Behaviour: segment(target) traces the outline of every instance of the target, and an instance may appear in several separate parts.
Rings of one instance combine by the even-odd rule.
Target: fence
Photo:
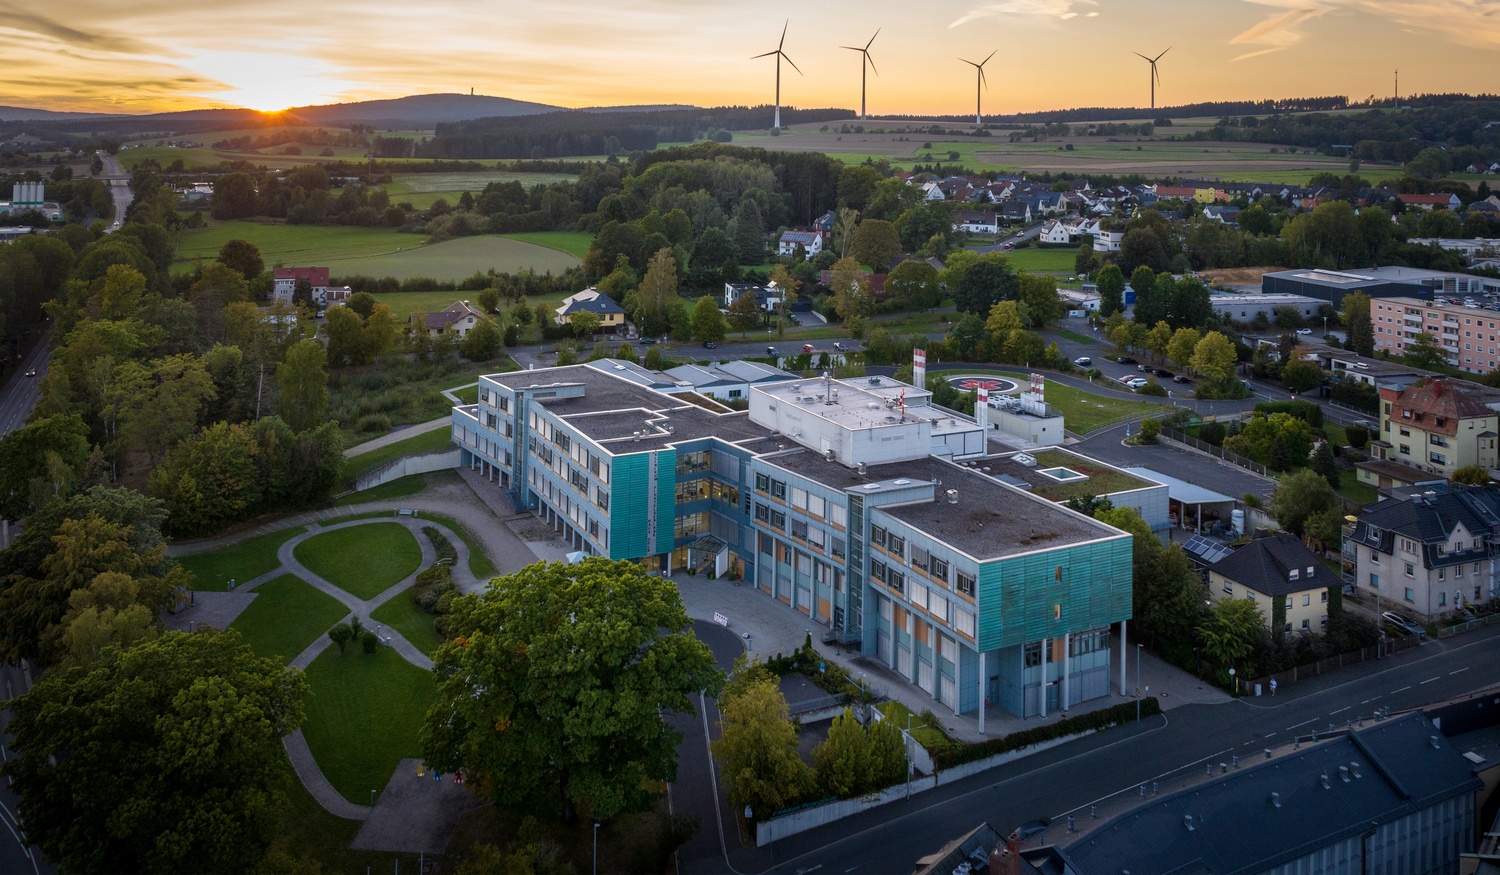
[[[1266,466],[1247,458],[1202,441],[1174,428],[1163,426],[1158,433],[1159,437],[1193,450],[1215,457],[1229,463],[1246,469],[1263,477],[1269,477]]]
[[[460,449],[456,447],[434,452],[397,458],[371,471],[363,473],[355,480],[354,491],[365,490],[402,477],[446,469],[457,468],[461,463]]]
[[[1332,656],[1321,660],[1255,679],[1243,681],[1245,692],[1253,691],[1258,685],[1264,693],[1268,693],[1270,681],[1275,679],[1279,686],[1318,676],[1324,673],[1359,664],[1371,660],[1387,657],[1420,645],[1421,639],[1415,636],[1390,639],[1371,647]]]
[[[1447,626],[1438,626],[1436,638],[1447,638],[1457,634],[1475,629],[1500,623],[1500,614],[1490,614],[1470,620]]]

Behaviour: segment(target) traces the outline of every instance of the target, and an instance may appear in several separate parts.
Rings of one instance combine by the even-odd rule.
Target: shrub
[[[372,631],[366,630],[360,637],[360,644],[365,655],[372,655],[377,651],[381,644],[379,637]]]
[[[1221,446],[1226,436],[1226,430],[1223,424],[1216,422],[1210,422],[1202,425],[1200,429],[1199,436],[1201,440],[1214,446]]]
[[[419,573],[410,592],[414,604],[426,613],[440,613],[439,606],[444,595],[454,591],[456,587],[452,580],[449,565],[434,565]]]
[[[1138,395],[1161,397],[1168,397],[1168,391],[1156,381],[1150,381],[1145,385],[1136,390]]]
[[[1366,428],[1359,426],[1350,426],[1346,428],[1346,434],[1349,446],[1358,449],[1362,449],[1367,445],[1370,436],[1369,432]]]
[[[422,530],[432,543],[438,560],[446,559],[450,562],[457,562],[458,555],[451,542],[436,528],[426,525]]]
[[[1141,421],[1138,441],[1143,444],[1152,444],[1156,443],[1161,424],[1159,420],[1154,418],[1146,418]]]
[[[965,745],[955,745],[947,750],[933,753],[935,767],[940,770],[949,768],[1083,732],[1103,730],[1119,724],[1135,721],[1137,712],[1136,703],[1128,702],[1097,711],[1070,717],[1055,722],[1026,729],[1001,737]],[[1154,716],[1162,712],[1156,697],[1148,697],[1140,701],[1140,712],[1141,717]]]
[[[1320,429],[1323,425],[1323,411],[1321,406],[1314,402],[1305,400],[1290,401],[1262,402],[1256,404],[1254,409],[1256,413],[1262,413],[1268,417],[1276,413],[1286,413],[1305,422],[1314,429]]]

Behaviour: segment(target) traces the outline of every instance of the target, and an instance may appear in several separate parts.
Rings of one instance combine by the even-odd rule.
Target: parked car
[[[1116,362],[1123,365],[1129,365],[1138,364],[1136,359],[1126,356],[1121,356],[1116,358]]]
[[[1174,383],[1183,384],[1189,384],[1193,381],[1185,375],[1176,375],[1171,378]]]
[[[652,345],[657,343],[655,337],[648,336],[639,337],[638,343],[642,345]]]
[[[767,346],[767,354],[771,356],[778,356],[779,352],[775,346]]]
[[[804,353],[811,353],[815,352],[814,347],[809,343],[803,345],[802,349]]]
[[[1381,619],[1389,626],[1401,634],[1407,636],[1416,635],[1420,637],[1426,637],[1426,630],[1408,617],[1393,611],[1382,612]]]
[[[1133,389],[1139,389],[1149,384],[1147,379],[1139,377],[1135,377],[1125,381],[1126,385]]]
[[[716,348],[715,342],[711,341],[706,341],[703,343],[703,347],[708,349],[712,349]]]
[[[1303,336],[1311,335],[1313,333],[1312,329],[1308,328],[1301,328],[1296,331],[1296,334]]]
[[[1073,363],[1078,366],[1083,367],[1088,367],[1092,365],[1092,359],[1087,356],[1081,356],[1074,359]]]
[[[1153,367],[1147,364],[1142,363],[1137,365],[1137,370],[1144,373],[1150,373],[1154,371]]]
[[[834,351],[843,351],[842,343],[838,342],[835,342],[832,344]]]
[[[1163,379],[1170,379],[1175,378],[1175,374],[1165,369],[1157,367],[1152,372],[1156,376]]]

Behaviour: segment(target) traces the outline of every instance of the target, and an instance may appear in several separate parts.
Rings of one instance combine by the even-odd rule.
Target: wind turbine
[[[777,57],[776,78],[776,92],[774,126],[777,130],[781,127],[780,118],[780,62],[784,59],[801,75],[801,71],[782,50],[784,45],[785,38],[789,24],[789,19],[784,26],[783,34],[776,50],[751,57],[755,59],[773,56]]]
[[[1169,51],[1171,47],[1153,58],[1148,57],[1137,52],[1135,54],[1150,64],[1151,91],[1151,107],[1154,111],[1155,105],[1155,87],[1159,80],[1159,75],[1157,67],[1157,62]]]
[[[982,87],[987,87],[987,82],[985,78],[983,68],[998,50],[992,52],[981,62],[977,63],[960,58],[959,60],[976,68],[977,75],[976,80],[976,125],[982,124],[981,107],[981,101]]]
[[[876,69],[868,50],[880,31],[878,28],[876,33],[863,48],[843,46],[841,48],[862,53],[861,102],[861,110],[860,117],[863,121],[866,117],[865,85],[866,81],[866,63],[870,69]],[[878,76],[878,68],[876,72]]]

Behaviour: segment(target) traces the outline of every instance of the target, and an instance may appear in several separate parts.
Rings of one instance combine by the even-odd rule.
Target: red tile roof
[[[330,269],[326,267],[280,267],[274,269],[274,280],[305,280],[314,287],[327,286],[330,282]]]

